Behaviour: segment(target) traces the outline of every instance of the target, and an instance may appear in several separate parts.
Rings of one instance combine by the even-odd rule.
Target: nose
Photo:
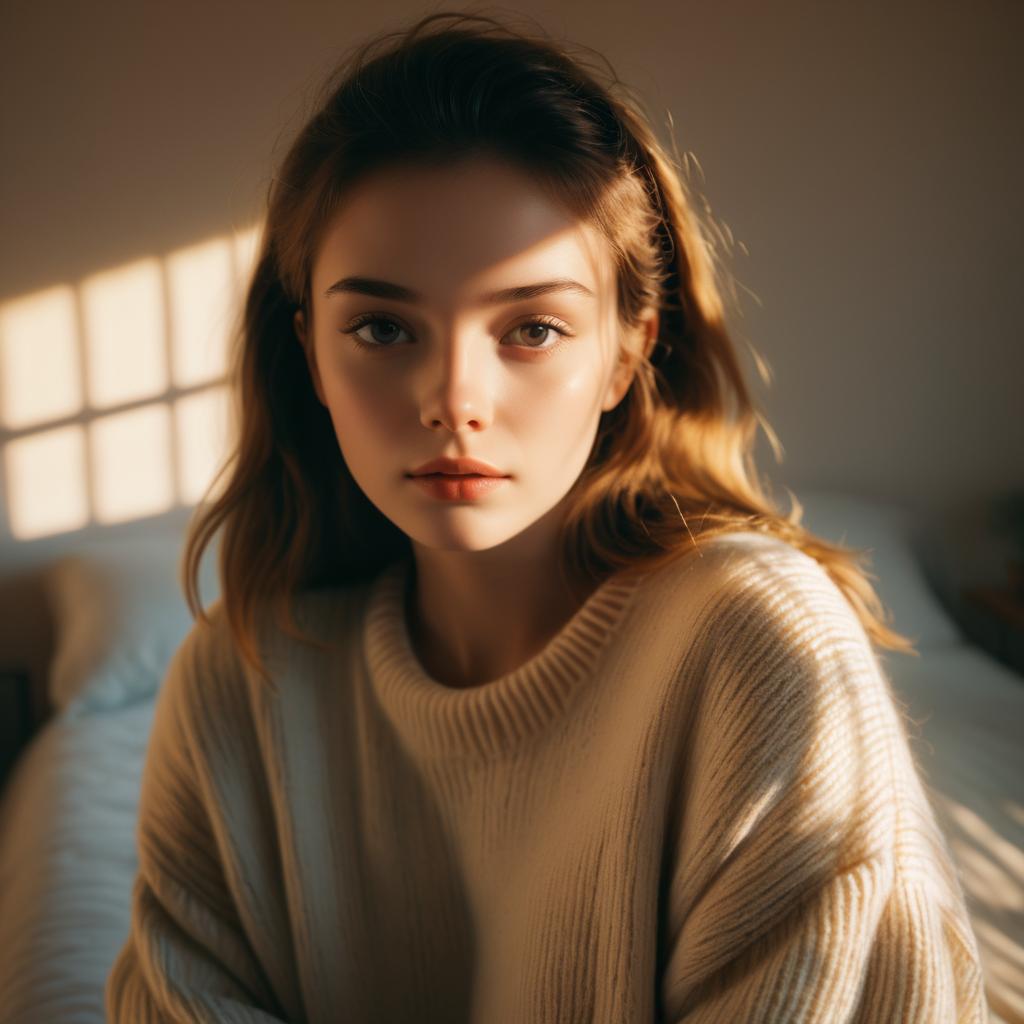
[[[421,406],[421,423],[432,431],[442,426],[454,433],[464,428],[476,431],[484,429],[490,424],[493,407],[493,396],[491,391],[492,369],[488,363],[489,351],[483,339],[463,336],[440,345],[428,371],[429,381]]]

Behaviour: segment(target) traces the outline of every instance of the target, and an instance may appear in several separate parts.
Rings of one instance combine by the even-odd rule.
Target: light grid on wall
[[[176,505],[193,505],[203,497],[228,453],[227,349],[243,290],[251,273],[259,229],[252,227],[205,240],[162,256],[147,257],[10,300],[0,307],[0,453],[8,524],[15,539],[28,539],[79,529],[91,523],[112,524],[158,514]]]

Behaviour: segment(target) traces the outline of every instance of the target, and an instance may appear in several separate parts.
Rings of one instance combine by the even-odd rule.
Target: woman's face
[[[630,380],[617,361],[619,347],[613,266],[603,238],[548,199],[524,173],[496,160],[475,157],[444,168],[402,167],[376,173],[350,192],[326,232],[312,269],[312,324],[296,315],[295,329],[304,346],[318,397],[329,411],[341,452],[353,477],[372,503],[415,542],[434,549],[485,550],[512,538],[547,516],[551,519],[588,460],[602,412],[612,409],[624,395]],[[507,478],[477,496],[449,482],[436,494],[410,478],[411,471],[440,456],[483,459]],[[532,295],[491,294],[541,285]]]

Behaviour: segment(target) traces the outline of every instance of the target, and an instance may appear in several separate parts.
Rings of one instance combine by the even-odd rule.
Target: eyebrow
[[[342,293],[354,293],[409,303],[419,303],[423,301],[422,296],[413,290],[401,285],[381,280],[355,276],[351,276],[338,280],[325,291],[325,297]],[[535,298],[554,292],[573,292],[594,298],[593,291],[581,283],[572,279],[557,279],[549,281],[507,288],[484,294],[480,299],[483,304],[511,303]]]

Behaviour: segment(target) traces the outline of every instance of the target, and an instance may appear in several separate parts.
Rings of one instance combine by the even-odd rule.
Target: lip
[[[509,477],[468,474],[454,474],[432,473],[409,477],[411,482],[433,498],[441,501],[462,503],[478,501],[488,496],[491,492],[504,486]]]
[[[428,475],[495,477],[499,478],[508,476],[490,464],[480,460],[464,457],[453,458],[441,457],[425,463],[406,475],[413,477]]]

